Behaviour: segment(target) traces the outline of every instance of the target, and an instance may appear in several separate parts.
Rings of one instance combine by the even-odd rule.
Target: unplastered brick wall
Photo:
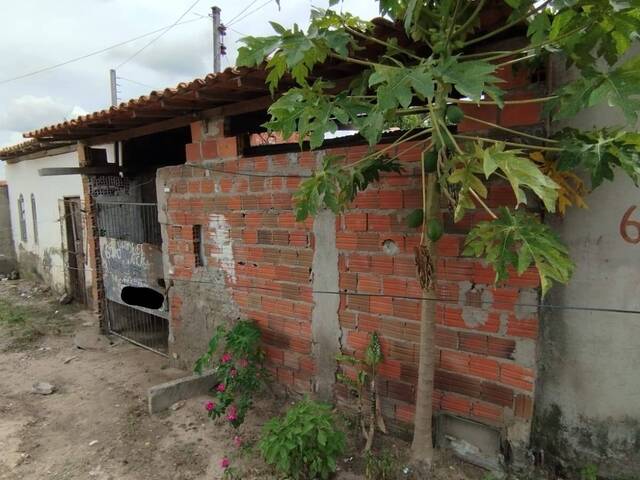
[[[222,136],[222,120],[192,123],[192,143],[187,146],[187,164],[158,170],[158,188],[165,192],[159,206],[166,216],[164,249],[170,280],[181,287],[170,294],[173,352],[176,359],[183,353],[175,348],[186,324],[199,321],[192,308],[186,316],[184,293],[190,284],[206,284],[207,271],[223,272],[226,291],[241,317],[255,320],[262,330],[269,368],[277,381],[298,392],[313,392],[318,373],[318,349],[314,349],[313,311],[325,296],[338,295],[336,322],[338,349],[361,356],[373,331],[380,333],[385,360],[378,373],[385,415],[406,426],[413,421],[416,390],[421,289],[416,279],[414,249],[421,239],[418,230],[407,228],[405,219],[410,211],[421,206],[419,169],[420,144],[405,144],[388,153],[399,156],[406,168],[404,173],[384,175],[381,182],[360,193],[347,211],[335,218],[335,245],[338,276],[332,293],[314,293],[314,255],[318,250],[313,217],[301,223],[295,221],[293,195],[302,180],[311,173],[326,152],[303,152],[246,158],[238,156],[236,139]],[[488,216],[480,210],[469,213],[461,223],[453,224],[449,210],[443,205],[447,233],[438,243],[437,366],[434,399],[435,410],[496,426],[515,442],[526,442],[533,408],[538,311],[534,306],[538,301],[538,278],[534,269],[513,277],[504,285],[494,286],[494,272],[481,261],[462,256],[464,237],[469,228]],[[471,115],[507,126],[540,129],[540,110],[534,103],[500,110],[492,105],[463,107]],[[506,98],[524,98],[539,94],[539,85],[529,83],[530,75],[503,70],[500,75],[512,89]],[[507,184],[490,184],[489,206],[514,205],[514,198]],[[367,147],[334,148],[328,153],[345,155],[348,162],[362,157]],[[490,130],[484,125],[467,119],[459,125],[458,132]],[[336,399],[348,400],[347,388],[337,383],[334,389]],[[194,226],[199,226],[202,238],[194,239]]]

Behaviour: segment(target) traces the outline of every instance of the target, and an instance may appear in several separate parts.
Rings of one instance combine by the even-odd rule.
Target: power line
[[[164,29],[160,33],[141,48],[116,67],[116,70],[120,68],[129,62],[138,55],[168,32],[180,22],[201,0],[195,0],[187,10],[172,24]]]
[[[230,23],[232,22],[239,17],[248,10],[254,5],[256,4],[258,0],[253,0],[253,1],[249,3],[246,7],[237,14],[230,19],[229,22]]]
[[[482,301],[474,302],[474,306],[479,303],[485,305],[505,304],[516,307],[539,308],[544,308],[560,310],[570,310],[587,311],[605,313],[610,313],[631,314],[640,315],[640,310],[631,310],[603,307],[595,307],[568,305],[549,304],[541,303],[527,303],[500,301]],[[425,301],[430,302],[436,302],[448,305],[464,307],[472,305],[461,303],[457,300],[434,297],[422,297],[405,295],[389,294],[381,294],[345,291],[316,290],[312,290],[311,294],[332,295],[344,295],[365,297],[384,298]],[[275,293],[281,293],[281,290],[267,287],[240,285],[232,285],[232,289],[241,289],[263,291],[267,291]],[[173,278],[172,281],[180,282],[218,285],[218,282],[204,280],[182,279]]]
[[[245,36],[249,36],[248,34],[241,32],[236,29],[232,28],[228,26],[227,27],[228,29],[240,35]]]
[[[156,87],[140,82],[135,80],[120,76],[118,76],[117,79],[124,80],[129,82],[135,84],[152,89],[152,90],[156,90]]]
[[[42,73],[85,59],[103,53],[149,36],[162,31],[169,27],[167,26],[121,42],[68,60],[63,62],[46,67],[24,74],[14,77],[2,80],[0,80],[0,85],[14,81],[30,77]],[[177,25],[181,25],[194,22],[207,17],[197,18],[178,23]]]
[[[267,0],[266,2],[262,4],[258,7],[251,11],[247,13],[243,16],[237,19],[232,22],[229,22],[226,26],[228,27],[241,21],[244,19],[260,10],[269,4],[273,2],[273,0]]]
[[[473,307],[479,303],[484,305],[489,304],[503,304],[516,307],[534,308],[560,310],[571,310],[604,313],[629,314],[640,315],[640,310],[629,310],[616,308],[602,307],[595,307],[538,303],[530,303],[490,301],[482,301],[478,302],[474,302]],[[403,295],[366,293],[347,291],[311,290],[311,294],[332,295],[344,295],[365,297],[384,298],[411,300],[416,300],[430,302],[435,302],[447,305],[463,307],[472,305],[461,303],[457,300],[434,297],[423,297]],[[275,289],[267,287],[240,285],[234,285],[230,288],[237,289],[244,289],[248,291],[264,291],[276,293],[281,293],[280,289]],[[173,278],[172,281],[177,282],[202,284],[219,285],[217,281],[185,279]],[[66,268],[78,270],[92,271],[96,270],[89,267],[83,268],[72,267],[66,264],[59,266],[52,265],[51,268]],[[296,301],[294,298],[289,300]]]

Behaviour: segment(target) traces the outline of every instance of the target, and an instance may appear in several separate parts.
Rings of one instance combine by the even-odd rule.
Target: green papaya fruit
[[[429,150],[422,151],[422,156],[424,164],[425,173],[430,174],[428,173],[433,173],[437,171],[437,165],[438,157],[437,152],[433,149]]]
[[[406,219],[407,225],[412,228],[417,228],[421,226],[423,222],[424,215],[422,209],[416,209],[409,214]]]
[[[427,236],[431,241],[436,242],[440,239],[443,234],[444,229],[441,222],[437,219],[430,219],[427,223]]]
[[[453,124],[457,124],[461,122],[464,117],[464,113],[459,107],[454,105],[447,106],[446,114],[446,118],[449,122]]]

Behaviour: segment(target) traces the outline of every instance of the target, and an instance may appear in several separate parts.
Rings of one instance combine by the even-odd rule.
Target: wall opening
[[[203,232],[202,225],[193,225],[193,243],[195,259],[195,266],[200,267],[204,266],[204,251]]]
[[[164,303],[164,295],[148,287],[141,287],[125,286],[121,291],[121,300],[128,305],[141,307],[156,310],[160,309]]]
[[[25,203],[24,198],[22,194],[20,194],[18,200],[18,210],[20,231],[21,241],[23,242],[27,242],[27,231],[26,218]]]
[[[38,244],[39,240],[38,239],[38,223],[37,218],[36,201],[35,196],[32,192],[31,197],[31,202],[32,218],[33,226],[34,244]]]

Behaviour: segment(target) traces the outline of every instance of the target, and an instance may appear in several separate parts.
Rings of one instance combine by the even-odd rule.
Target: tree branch
[[[357,64],[370,67],[376,67],[397,68],[399,67],[394,67],[390,65],[386,65],[374,62],[372,62],[355,58],[338,54],[337,53],[329,52],[328,55],[330,57],[351,63]]]
[[[519,147],[531,150],[539,150],[559,152],[564,150],[561,148],[550,147],[531,145],[514,142],[493,139],[485,137],[475,136],[462,135],[456,134],[455,137],[460,138],[472,140],[478,140],[485,141],[493,143],[503,143],[506,145]]]
[[[345,166],[345,168],[350,168],[364,161],[379,155],[386,152],[399,145],[408,141],[418,138],[423,135],[431,132],[433,130],[431,128],[427,129],[423,129],[412,135],[408,137],[405,136],[413,130],[408,130],[400,137],[392,143],[382,149],[369,154],[354,162]],[[407,151],[412,148],[416,148],[413,146],[406,150]]]
[[[492,37],[504,31],[509,29],[525,20],[530,16],[535,14],[547,7],[551,2],[551,0],[547,0],[541,4],[523,15],[515,20],[506,24],[501,27],[494,30],[484,35],[475,38],[471,40],[464,43],[463,48],[477,43]]]
[[[364,39],[387,47],[387,48],[394,49],[420,62],[425,59],[421,57],[412,52],[397,45],[394,45],[378,38],[371,36],[365,34],[357,30],[347,26],[344,27],[349,32]]]
[[[470,27],[475,20],[479,14],[487,0],[480,0],[476,8],[464,24],[455,31],[452,38],[454,38],[461,33],[462,33]]]
[[[560,143],[559,141],[538,136],[519,131],[512,129],[487,121],[465,114],[465,118],[491,127],[500,130],[504,131],[531,139],[549,143]]]
[[[537,103],[542,103],[556,99],[559,96],[555,95],[550,95],[552,96],[534,98],[530,99],[514,100],[505,100],[503,105],[515,105]],[[484,100],[477,101],[462,99],[446,98],[447,102],[451,103],[462,104],[478,104],[497,105],[500,103],[496,101]]]
[[[472,195],[480,204],[489,214],[495,221],[498,218],[491,210],[481,198],[473,189],[474,188],[469,188],[469,191]]]

